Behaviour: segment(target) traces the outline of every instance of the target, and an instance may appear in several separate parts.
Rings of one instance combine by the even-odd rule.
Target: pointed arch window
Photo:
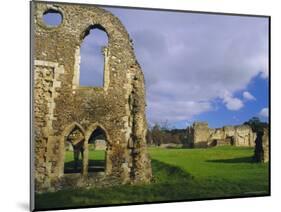
[[[108,42],[108,37],[106,32],[102,26],[98,25],[93,25],[88,28],[85,32],[83,40],[80,47],[80,60],[79,75],[80,73],[79,80],[79,86],[84,87],[104,87],[105,63],[105,55],[107,50]]]

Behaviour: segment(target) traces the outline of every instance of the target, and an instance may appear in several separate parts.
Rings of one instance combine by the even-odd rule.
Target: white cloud
[[[268,118],[267,117],[269,116],[269,112],[268,108],[265,108],[261,109],[261,111],[259,113],[260,116]]]
[[[224,92],[223,101],[228,110],[235,111],[236,111],[242,108],[244,105],[243,103],[239,98],[233,97],[231,93],[227,91]]]
[[[229,99],[228,99],[225,101],[227,109],[229,110],[236,111],[240,109],[245,105],[243,103],[240,99],[236,98],[231,98]]]
[[[151,101],[151,102],[148,106],[147,110],[152,123],[167,121],[171,122],[180,121],[191,119],[194,115],[197,115],[201,113],[213,110],[213,109],[212,105],[208,102],[204,102],[184,101],[168,101],[165,99],[157,99],[159,100]]]
[[[250,92],[246,91],[244,91],[243,94],[243,98],[246,100],[256,100],[256,99]]]

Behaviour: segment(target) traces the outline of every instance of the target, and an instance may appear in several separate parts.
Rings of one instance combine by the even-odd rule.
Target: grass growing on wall
[[[135,186],[122,185],[109,188],[95,189],[97,188],[87,189],[79,189],[65,190],[52,193],[36,194],[36,208],[40,209],[49,208],[74,207],[93,205],[98,205],[147,202],[179,200],[192,200],[206,198],[231,197],[236,196],[264,195],[268,194],[268,164],[260,164],[252,163],[253,148],[231,147],[216,147],[207,149],[172,149],[150,148],[149,150],[152,160],[152,165],[154,178],[152,183],[147,185],[133,185]],[[99,160],[104,159],[104,151],[95,151],[89,155],[91,160]],[[66,160],[71,160],[71,156],[67,152]]]

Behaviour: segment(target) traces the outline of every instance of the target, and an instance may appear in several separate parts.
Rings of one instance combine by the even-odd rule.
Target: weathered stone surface
[[[208,139],[210,135],[210,130],[207,122],[194,122],[192,127],[191,130],[192,139],[193,147],[198,148],[203,147],[207,147],[208,143]]]
[[[256,134],[252,131],[251,127],[246,125],[230,126],[224,126],[223,128],[219,128],[213,129],[208,127],[208,122],[194,122],[192,127],[188,128],[188,132],[190,141],[193,147],[197,148],[204,147],[208,147],[224,145],[243,146],[255,147],[255,142]]]
[[[87,6],[71,4],[32,2],[34,36],[34,126],[35,169],[36,191],[42,191],[63,188],[69,180],[78,186],[95,185],[99,184],[108,185],[115,183],[136,183],[149,182],[152,176],[150,161],[146,147],[146,136],[145,97],[144,76],[134,54],[132,45],[129,36],[121,22],[116,17],[106,10],[92,6]],[[103,49],[104,59],[104,86],[100,88],[94,87],[79,87],[80,44],[89,30],[94,27],[104,30],[108,36],[108,45]],[[98,128],[102,129],[106,135],[106,163],[105,172],[102,177],[92,176],[88,171],[88,142],[92,133]],[[78,148],[83,154],[83,166],[81,174],[72,178],[64,175],[64,157],[66,148],[70,148],[68,142],[73,146],[73,152],[78,144],[83,144]],[[55,27],[46,26],[41,18],[47,10],[59,11],[63,18],[61,25]]]
[[[263,128],[263,130],[257,132],[257,137],[255,141],[256,145],[255,144],[254,159],[257,162],[264,162],[264,163],[269,161],[269,135],[268,128]]]

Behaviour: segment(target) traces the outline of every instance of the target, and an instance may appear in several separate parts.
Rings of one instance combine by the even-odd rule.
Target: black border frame
[[[30,196],[29,194],[30,200],[30,211],[48,211],[57,210],[80,209],[95,208],[106,207],[127,206],[140,205],[144,205],[164,203],[172,203],[191,202],[195,201],[218,200],[233,199],[248,198],[263,197],[267,197],[271,196],[271,144],[272,146],[271,139],[271,15],[264,15],[242,14],[236,13],[214,12],[202,11],[184,10],[174,9],[152,8],[139,7],[125,6],[105,5],[101,4],[79,3],[64,2],[48,1],[34,0],[30,0],[30,12],[29,10],[30,17],[29,21],[30,21],[29,34],[30,32],[30,61],[29,65],[30,73],[30,85],[29,89],[30,95],[30,119],[29,123],[30,129],[30,140],[29,144],[30,148],[30,153],[29,157],[30,165],[30,171],[29,175],[30,181]],[[238,16],[247,17],[268,18],[268,73],[269,71],[268,80],[268,101],[269,115],[268,119],[269,131],[269,156],[268,169],[269,173],[268,177],[269,183],[268,191],[269,191],[267,195],[262,194],[239,196],[221,197],[196,199],[164,201],[146,202],[123,203],[119,204],[108,204],[94,205],[71,207],[64,207],[50,208],[44,209],[36,208],[35,202],[34,175],[34,142],[33,137],[34,133],[33,124],[33,101],[34,97],[33,92],[34,84],[33,80],[34,54],[34,43],[33,34],[34,27],[33,18],[34,14],[33,7],[33,3],[37,2],[42,3],[57,4],[76,5],[105,7],[111,8],[134,9],[144,10],[177,12],[188,13],[206,14],[213,15]]]

